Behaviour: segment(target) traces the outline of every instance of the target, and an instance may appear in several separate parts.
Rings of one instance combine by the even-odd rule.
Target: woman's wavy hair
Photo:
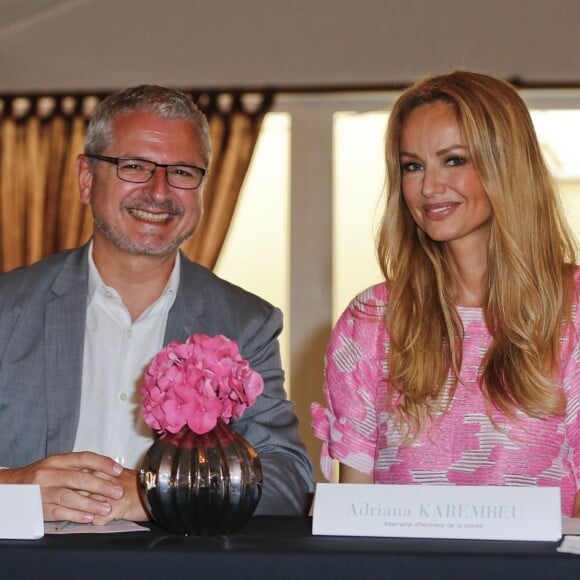
[[[389,354],[389,404],[408,438],[416,436],[434,415],[444,411],[450,403],[460,380],[464,330],[455,307],[456,285],[450,271],[445,243],[433,241],[416,226],[403,199],[399,144],[405,121],[412,109],[435,102],[447,103],[455,112],[476,170],[490,201],[492,213],[483,305],[485,321],[492,338],[479,370],[480,384],[491,417],[493,407],[515,419],[520,411],[532,417],[544,417],[564,412],[565,399],[562,390],[555,386],[560,360],[560,341],[563,325],[570,323],[573,291],[573,268],[577,255],[577,245],[564,217],[557,190],[544,161],[529,112],[523,100],[509,83],[488,75],[463,70],[418,80],[397,99],[389,118],[386,140],[387,200],[378,240],[378,255],[390,294],[386,322],[390,337]]]

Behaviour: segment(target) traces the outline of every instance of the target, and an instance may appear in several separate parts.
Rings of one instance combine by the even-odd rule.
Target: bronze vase
[[[198,435],[185,426],[178,434],[166,433],[158,437],[146,454],[140,472],[140,491],[141,497],[153,520],[170,532],[185,535],[206,535],[230,532],[240,528],[254,511],[261,497],[263,478],[259,458],[252,446],[232,428],[220,420],[214,429],[204,435]]]

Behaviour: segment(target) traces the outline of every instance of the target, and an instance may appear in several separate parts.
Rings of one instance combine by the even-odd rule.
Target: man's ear
[[[80,199],[83,204],[89,204],[91,196],[93,176],[93,169],[91,160],[81,153],[76,160],[75,167],[79,189]]]

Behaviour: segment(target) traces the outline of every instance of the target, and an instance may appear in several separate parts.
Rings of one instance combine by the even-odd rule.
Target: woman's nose
[[[422,185],[422,194],[426,197],[443,193],[444,193],[445,187],[443,177],[438,169],[434,168],[425,168]]]

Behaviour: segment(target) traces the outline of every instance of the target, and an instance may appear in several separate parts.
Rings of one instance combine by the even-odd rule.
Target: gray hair
[[[114,93],[99,103],[89,123],[85,142],[84,153],[88,155],[101,155],[112,142],[112,124],[115,119],[125,114],[137,112],[144,112],[153,114],[162,119],[171,120],[188,120],[194,123],[198,129],[202,141],[204,160],[208,169],[211,159],[211,146],[207,119],[190,96],[180,91],[156,85],[141,85]]]

